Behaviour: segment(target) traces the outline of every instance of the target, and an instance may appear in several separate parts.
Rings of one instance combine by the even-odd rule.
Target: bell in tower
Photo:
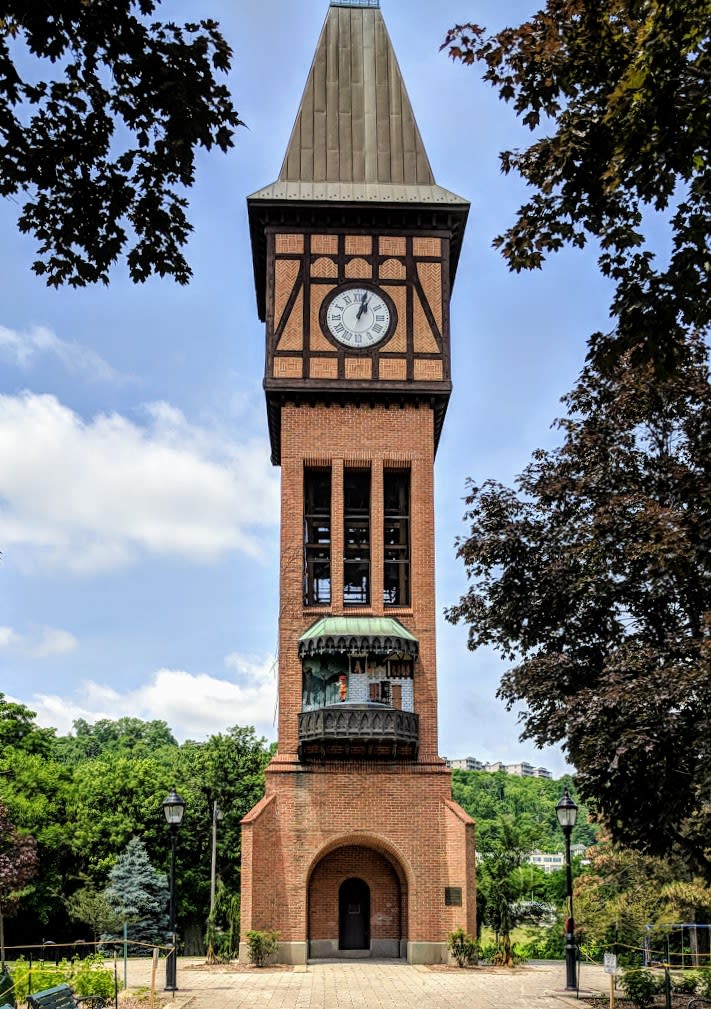
[[[460,926],[475,931],[474,821],[452,800],[450,773],[437,753],[433,474],[436,449],[450,393],[449,302],[469,204],[436,184],[377,1],[342,0],[330,4],[278,180],[248,198],[258,311],[266,326],[265,394],[273,463],[281,467],[281,533],[278,751],[266,771],[266,796],[243,820],[241,930],[276,930],[281,962],[304,963],[311,957],[402,957],[413,963],[446,962],[448,933]]]

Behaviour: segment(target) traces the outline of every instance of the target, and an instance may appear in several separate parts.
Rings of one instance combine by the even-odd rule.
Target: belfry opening
[[[452,385],[448,307],[470,204],[435,181],[377,1],[330,4],[278,179],[248,198],[258,313],[266,328],[265,391],[272,462],[281,468],[278,751],[266,771],[265,797],[243,820],[242,848],[241,957],[248,929],[278,931],[280,962],[305,963],[310,958],[399,957],[414,963],[446,962],[448,933],[459,927],[475,931],[474,822],[451,798],[451,775],[437,751],[436,607],[434,581],[434,463]]]

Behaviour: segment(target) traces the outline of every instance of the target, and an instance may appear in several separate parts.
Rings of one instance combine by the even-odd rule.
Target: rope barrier
[[[104,972],[113,973],[112,981],[114,1006],[118,1009],[118,993],[121,986],[118,981],[117,966],[117,954],[122,948],[124,965],[124,988],[126,984],[127,947],[131,946],[136,951],[151,951],[153,960],[153,971],[151,985],[152,999],[154,993],[155,973],[160,953],[177,954],[176,944],[164,945],[122,938],[99,941],[77,941],[65,943],[48,942],[4,947],[7,952],[27,952],[29,957],[20,956],[10,960],[3,975],[6,979],[5,994],[14,996],[12,1002],[23,1001],[29,993],[60,983],[74,985],[89,972],[96,970],[98,977]],[[77,956],[80,951],[94,949],[93,957],[99,951],[102,963],[87,963],[87,959]],[[58,958],[52,961],[45,958],[54,952]],[[39,950],[43,953],[41,957],[32,956]],[[113,972],[110,966],[113,959]]]
[[[45,953],[57,949],[73,949],[85,947],[92,947],[104,949],[116,946],[124,947],[124,945],[137,946],[150,950],[154,949],[170,951],[176,948],[174,944],[163,945],[149,943],[138,940],[118,938],[111,938],[98,941],[90,941],[78,940],[71,942],[50,942],[35,944],[24,944],[15,946],[5,945],[5,951],[13,950],[28,951],[42,949]]]
[[[647,946],[641,946],[617,941],[603,946],[589,946],[579,945],[580,952],[591,962],[602,964],[601,954],[613,948],[617,951],[625,951],[642,954],[648,958],[654,960],[655,966],[672,968],[680,966],[667,960],[670,953],[676,957],[692,958],[696,961],[711,961],[711,953],[684,951],[677,952],[651,948]],[[703,962],[697,962],[695,966],[703,967]],[[596,952],[600,959],[594,958]]]

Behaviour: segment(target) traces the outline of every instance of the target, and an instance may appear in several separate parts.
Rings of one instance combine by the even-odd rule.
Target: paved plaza
[[[177,974],[178,990],[174,998],[174,1009],[344,1009],[553,1009],[584,1004],[564,992],[564,964],[527,965],[516,969],[432,970],[398,961],[313,962],[306,966],[277,970],[231,971],[227,968],[194,969],[205,961],[179,958]],[[583,965],[581,979],[581,1000],[587,991],[608,991],[608,980],[600,967]],[[128,988],[148,985],[150,978],[150,965],[145,962],[129,961]],[[162,961],[158,977],[159,993],[163,997],[164,965]]]

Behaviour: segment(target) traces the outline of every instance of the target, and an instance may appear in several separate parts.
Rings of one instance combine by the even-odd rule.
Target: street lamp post
[[[183,800],[174,788],[162,803],[164,814],[171,831],[171,857],[169,903],[169,934],[172,947],[166,959],[166,976],[165,991],[177,991],[176,976],[176,955],[176,911],[175,888],[175,876],[177,831],[182,819],[185,805]]]
[[[572,872],[571,857],[571,834],[576,822],[578,808],[566,788],[556,807],[556,814],[565,838],[565,850],[567,894],[569,904],[565,938],[566,942],[566,990],[571,991],[577,990],[576,968],[577,964],[577,949],[575,937],[575,929],[573,903]]]

